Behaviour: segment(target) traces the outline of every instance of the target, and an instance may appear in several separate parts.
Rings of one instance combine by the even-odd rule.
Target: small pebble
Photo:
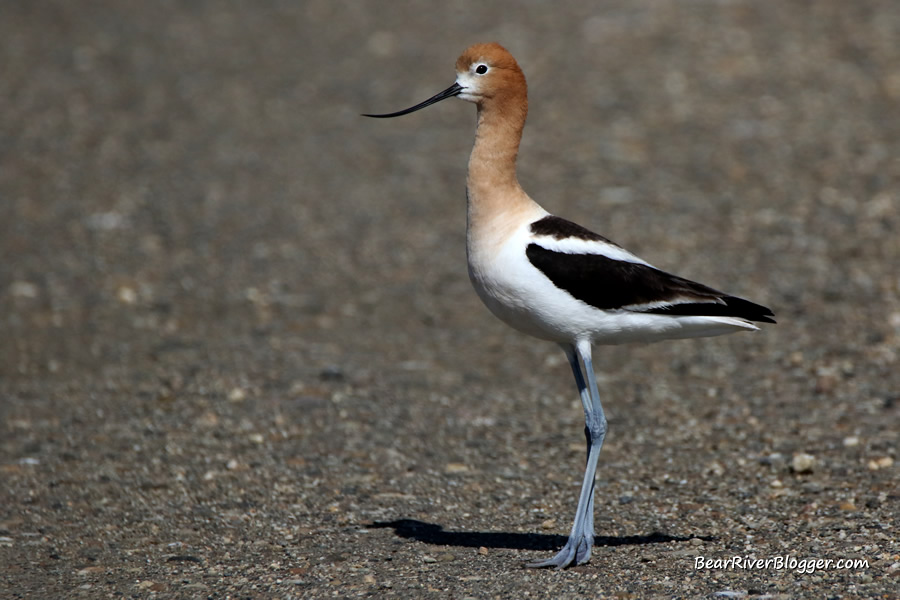
[[[335,365],[331,365],[324,368],[320,371],[319,376],[320,380],[325,381],[340,381],[344,379],[345,375],[341,368]]]
[[[803,353],[799,351],[795,351],[790,355],[789,360],[792,366],[801,366],[805,363]]]
[[[772,453],[770,454],[759,458],[759,463],[765,465],[774,465],[779,463],[783,460],[783,456],[779,453]]]
[[[823,491],[825,487],[821,482],[813,481],[805,481],[800,486],[803,491],[809,493],[819,493]]]
[[[138,299],[138,295],[136,291],[131,287],[127,286],[122,286],[118,288],[116,295],[119,301],[125,304],[131,305],[136,303]]]
[[[882,457],[870,460],[867,465],[869,470],[877,470],[891,467],[893,464],[893,458],[889,456]]]
[[[717,477],[721,477],[726,471],[725,467],[718,461],[713,461],[707,465],[706,469],[706,473],[713,475]]]
[[[815,456],[805,453],[799,453],[794,455],[791,464],[792,471],[798,474],[807,474],[813,472],[816,462]]]
[[[35,298],[38,294],[38,287],[32,283],[25,281],[16,281],[11,284],[10,289],[11,295],[15,297],[30,298]]]

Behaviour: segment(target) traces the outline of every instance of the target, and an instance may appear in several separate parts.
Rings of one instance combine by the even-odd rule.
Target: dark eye
[[[480,64],[476,67],[475,72],[478,74],[484,74],[488,71],[488,67],[484,64]]]

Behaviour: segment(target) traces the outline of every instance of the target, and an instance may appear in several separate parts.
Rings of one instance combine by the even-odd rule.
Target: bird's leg
[[[587,443],[587,458],[582,486],[573,526],[567,543],[555,557],[546,560],[529,563],[528,567],[549,567],[564,568],[572,563],[583,564],[589,560],[594,539],[593,521],[595,476],[599,454],[607,429],[607,423],[600,401],[591,360],[591,348],[589,342],[580,342],[576,345],[564,345],[563,348],[569,360],[580,394],[585,414],[585,432]],[[577,356],[581,357],[588,380],[586,385]]]
[[[605,416],[600,398],[591,356],[591,345],[587,342],[579,342],[577,349],[584,364],[584,368],[587,378],[589,393],[591,401],[591,412],[590,417],[586,416],[586,424],[585,431],[588,449],[588,462],[590,462],[590,456],[594,456],[591,478],[591,491],[589,507],[585,520],[585,540],[589,536],[589,544],[584,545],[585,552],[583,557],[580,548],[575,564],[582,564],[590,560],[590,553],[594,540],[594,488],[598,457],[608,429],[607,420]]]

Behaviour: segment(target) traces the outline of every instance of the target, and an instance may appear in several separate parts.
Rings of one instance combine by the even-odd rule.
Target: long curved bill
[[[422,109],[445,99],[459,95],[463,89],[458,83],[454,83],[452,86],[423,102],[414,106],[397,112],[386,114],[362,114],[362,116],[377,118],[391,118],[405,115]]]

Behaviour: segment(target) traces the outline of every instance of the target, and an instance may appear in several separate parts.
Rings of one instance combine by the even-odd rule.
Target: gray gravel
[[[757,1],[350,3],[306,2],[5,2],[0,13],[0,598],[208,597],[633,598],[656,597],[897,598],[899,586],[897,440],[900,427],[900,4],[884,1],[761,2]],[[522,185],[549,210],[588,225],[661,267],[772,306],[780,323],[759,333],[594,352],[611,429],[602,454],[597,504],[598,546],[591,564],[560,572],[524,570],[522,563],[555,552],[568,530],[582,470],[581,409],[561,351],[508,330],[482,307],[467,283],[464,252],[464,170],[473,130],[474,108],[451,101],[397,121],[376,122],[357,115],[406,108],[451,84],[455,57],[471,42],[493,40],[510,47],[529,77],[532,110],[521,154]],[[868,560],[867,568],[696,568],[697,559],[785,557]]]

